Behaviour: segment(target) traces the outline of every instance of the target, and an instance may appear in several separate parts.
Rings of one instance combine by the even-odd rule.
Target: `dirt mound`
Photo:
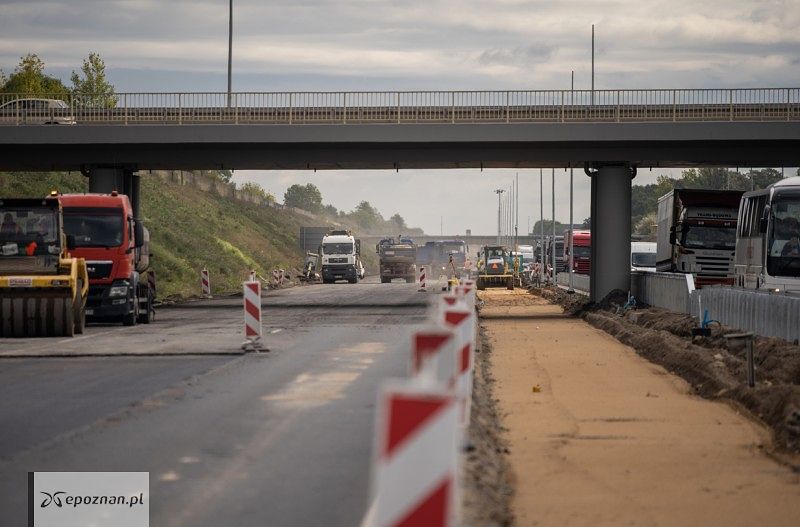
[[[700,396],[711,399],[726,399],[741,405],[772,429],[776,446],[789,452],[800,453],[800,346],[781,339],[758,337],[754,345],[754,360],[756,372],[756,387],[750,389],[746,384],[746,358],[744,350],[731,352],[727,348],[725,334],[738,332],[734,329],[714,324],[710,337],[692,337],[692,330],[697,324],[692,316],[647,306],[623,310],[628,295],[621,291],[615,291],[598,303],[589,302],[584,296],[581,303],[561,289],[545,289],[538,294],[562,306],[566,312],[583,318],[593,325],[611,334],[649,360],[660,365],[688,381]]]

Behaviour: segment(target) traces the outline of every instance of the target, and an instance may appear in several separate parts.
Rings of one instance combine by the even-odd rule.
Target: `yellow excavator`
[[[0,199],[0,337],[72,336],[83,331],[85,324],[85,309],[89,284],[85,259],[71,257],[69,252],[74,246],[74,238],[64,234],[62,210],[56,192],[43,199]]]

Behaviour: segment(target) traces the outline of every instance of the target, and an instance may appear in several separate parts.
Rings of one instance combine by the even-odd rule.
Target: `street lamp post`
[[[500,245],[501,241],[501,196],[504,191],[503,189],[497,189],[494,191],[498,196],[498,220],[497,241],[497,245]]]
[[[227,82],[227,106],[231,108],[232,90],[232,41],[233,19],[233,0],[229,0],[229,26],[228,59]]]

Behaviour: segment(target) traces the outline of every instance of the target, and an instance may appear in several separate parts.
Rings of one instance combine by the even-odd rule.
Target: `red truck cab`
[[[133,325],[138,322],[149,323],[152,318],[152,305],[154,298],[154,280],[151,288],[149,277],[144,272],[149,264],[149,249],[146,245],[147,235],[142,223],[133,216],[133,210],[128,196],[113,192],[109,194],[69,194],[59,196],[63,209],[64,229],[66,233],[73,236],[75,241],[73,255],[86,260],[90,285],[86,308],[87,318],[120,321],[126,325]]]
[[[565,230],[564,249],[564,264],[565,270],[568,270],[569,264],[570,237],[573,237],[572,244],[574,249],[573,262],[573,271],[577,274],[589,275],[591,271],[591,232],[587,230]]]

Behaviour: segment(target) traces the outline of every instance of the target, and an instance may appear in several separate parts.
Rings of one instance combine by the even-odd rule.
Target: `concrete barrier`
[[[694,282],[691,274],[675,273],[663,273],[631,272],[631,294],[639,301],[652,306],[683,313],[690,313],[690,294],[694,289]]]
[[[590,291],[590,279],[588,275],[573,273],[573,289],[588,294]],[[556,283],[567,288],[569,285],[569,273],[560,273],[556,275]]]

